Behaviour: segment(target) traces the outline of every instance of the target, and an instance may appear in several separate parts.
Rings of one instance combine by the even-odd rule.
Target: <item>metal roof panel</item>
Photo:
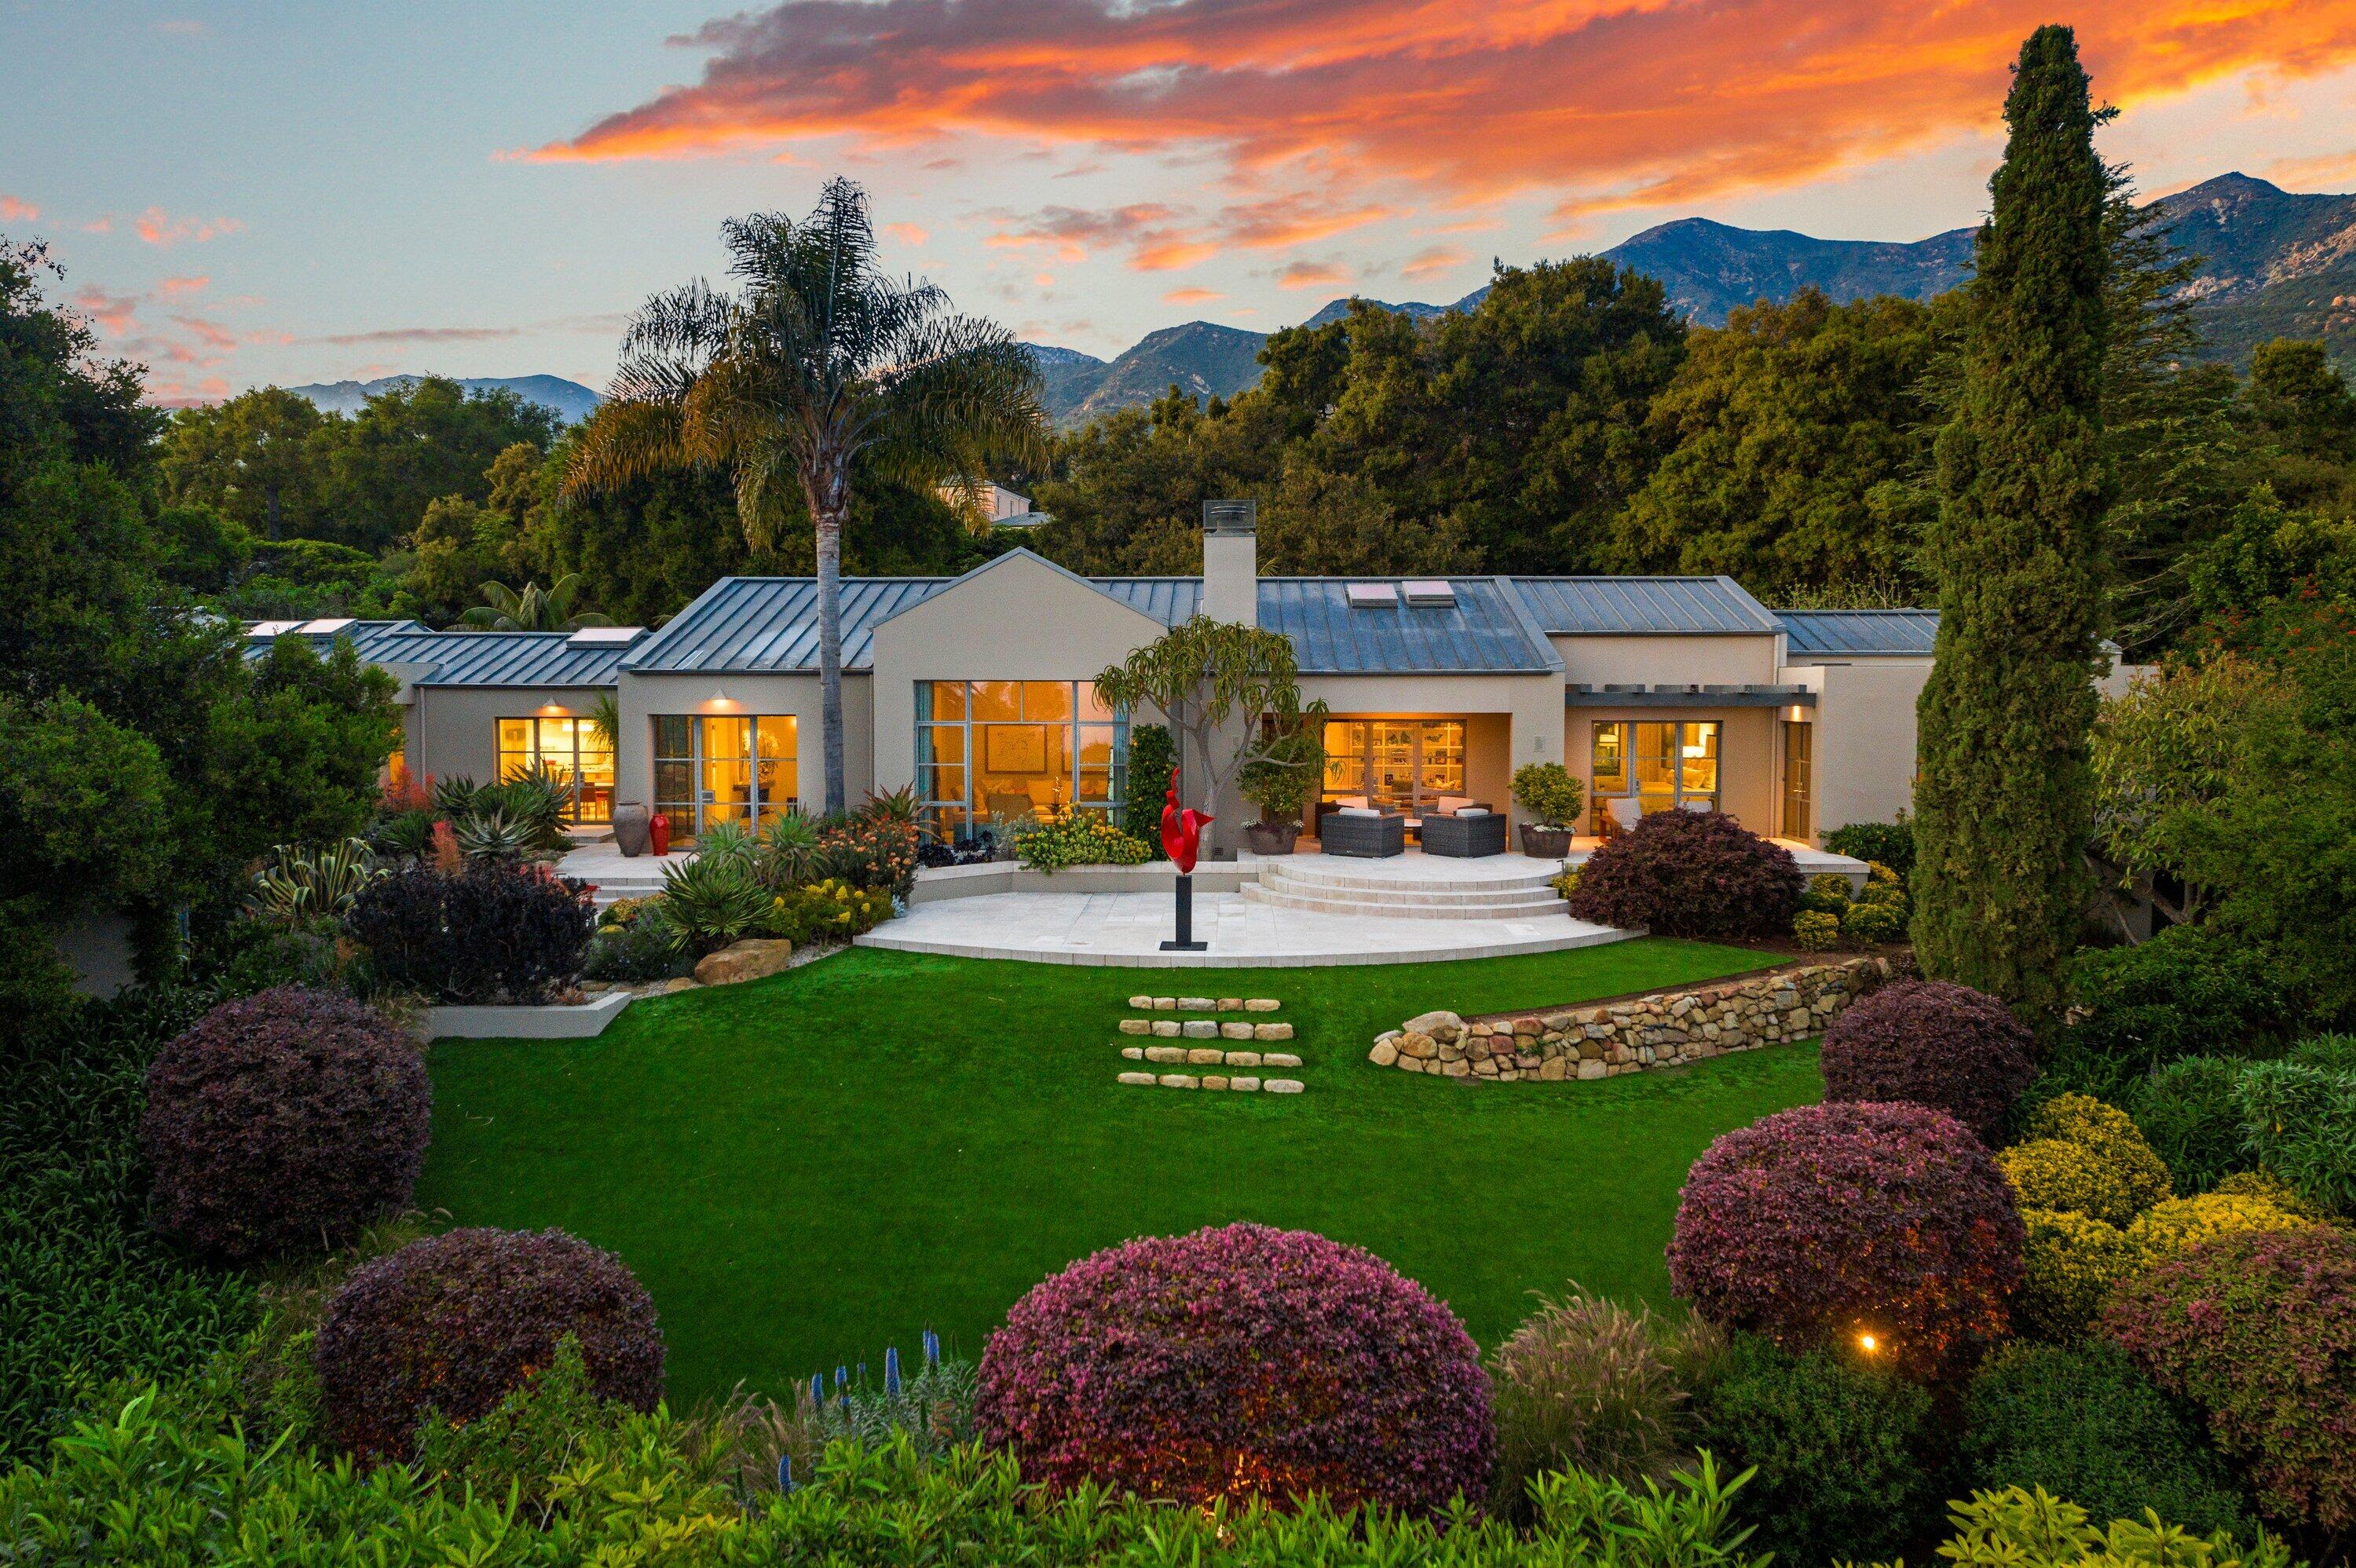
[[[1830,610],[1779,612],[1791,653],[1929,656],[1933,653],[1939,617],[1936,610],[1901,609],[1893,610]]]
[[[1537,623],[1548,635],[1771,635],[1778,629],[1775,617],[1730,578],[1725,577],[1516,577],[1509,580]]]

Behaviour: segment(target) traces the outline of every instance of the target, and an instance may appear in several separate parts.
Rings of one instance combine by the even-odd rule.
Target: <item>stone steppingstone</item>
[[[1277,1023],[1266,1023],[1250,1026],[1250,1038],[1261,1040],[1290,1040],[1294,1035],[1294,1026],[1289,1022]]]
[[[1216,1010],[1220,1012],[1231,1012],[1243,1010],[1243,999],[1238,997],[1221,997],[1216,1000]]]
[[[1177,998],[1171,997],[1154,997],[1151,1003],[1152,1010],[1162,1011],[1175,1010],[1178,1006]]]
[[[1161,1075],[1157,1082],[1162,1087],[1193,1090],[1199,1088],[1199,1079],[1195,1076],[1172,1073]]]
[[[1261,1058],[1262,1064],[1271,1067],[1287,1068],[1300,1068],[1302,1064],[1300,1056],[1288,1053],[1265,1053]]]
[[[1130,1046],[1122,1048],[1121,1054],[1125,1060],[1143,1060],[1145,1056],[1145,1048]]]
[[[1229,1051],[1225,1053],[1225,1064],[1231,1066],[1258,1066],[1262,1064],[1263,1059],[1261,1053],[1252,1051]]]
[[[1305,1086],[1301,1081],[1290,1079],[1268,1079],[1264,1084],[1265,1092],[1276,1094],[1297,1094],[1304,1092]]]
[[[1149,1019],[1122,1019],[1119,1024],[1119,1031],[1123,1034],[1136,1036],[1151,1035],[1154,1022]]]
[[[1191,1012],[1208,1012],[1216,1010],[1215,998],[1183,996],[1176,998],[1177,1010]]]
[[[1176,1020],[1163,1020],[1158,1019],[1151,1022],[1151,1034],[1156,1037],[1173,1038],[1180,1036],[1182,1025]]]
[[[1218,1025],[1220,1037],[1230,1040],[1251,1040],[1255,1038],[1255,1026],[1246,1022],[1235,1021]],[[1279,1026],[1258,1026],[1262,1028],[1273,1028]]]
[[[1145,1049],[1144,1060],[1163,1063],[1176,1063],[1185,1061],[1188,1053],[1184,1048],[1165,1046],[1159,1046]]]
[[[1153,1086],[1157,1082],[1156,1075],[1141,1072],[1126,1072],[1118,1075],[1117,1082],[1123,1085],[1142,1086]]]
[[[1255,1076],[1238,1076],[1228,1079],[1230,1092],[1252,1093],[1260,1092],[1262,1088],[1262,1080]]]
[[[1246,1012],[1274,1012],[1280,1009],[1280,1002],[1278,998],[1245,998],[1243,1006]]]
[[[1216,1048],[1195,1048],[1186,1051],[1185,1059],[1189,1065],[1224,1065],[1226,1052]]]
[[[1201,1088],[1205,1091],[1226,1091],[1230,1085],[1230,1079],[1223,1075],[1205,1075],[1200,1081]]]
[[[1215,1022],[1205,1020],[1194,1020],[1183,1023],[1178,1030],[1184,1039],[1219,1039],[1219,1026]]]

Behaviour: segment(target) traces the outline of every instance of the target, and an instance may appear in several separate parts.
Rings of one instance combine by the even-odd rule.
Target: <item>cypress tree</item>
[[[1935,445],[1939,507],[1924,547],[1942,611],[1932,675],[1919,700],[1914,944],[1924,973],[1997,993],[2035,1015],[2054,1009],[2088,887],[2082,850],[2092,816],[2087,740],[2095,711],[2104,573],[2102,524],[2110,489],[2100,410],[2108,260],[2104,226],[2108,178],[2091,139],[2098,120],[2071,28],[2047,25],[2024,42],[2004,112],[2009,133],[2005,160],[1991,181],[1992,215],[1978,235],[1958,397]]]

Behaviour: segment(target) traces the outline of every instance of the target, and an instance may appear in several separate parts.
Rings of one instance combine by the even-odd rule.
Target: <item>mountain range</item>
[[[2256,344],[2276,336],[2324,337],[2336,360],[2356,372],[2356,195],[2300,194],[2233,172],[2164,197],[2148,206],[2179,250],[2202,259],[2191,288],[2212,355],[2239,364]],[[1884,293],[1921,300],[1954,287],[1971,269],[1974,229],[1955,229],[1909,243],[1823,240],[1788,230],[1753,230],[1692,217],[1653,227],[1601,253],[1607,259],[1661,279],[1673,305],[1699,325],[1722,326],[1730,311],[1762,298],[1781,301],[1811,285],[1839,302]],[[1057,425],[1074,425],[1116,409],[1146,406],[1173,385],[1198,398],[1230,397],[1258,382],[1264,334],[1199,320],[1153,332],[1109,361],[1064,347],[1028,344],[1044,377],[1046,411]],[[596,408],[598,394],[573,381],[544,376],[462,380],[467,389],[506,388],[573,421]],[[414,378],[294,387],[323,409],[355,413],[369,396]],[[1366,302],[1421,319],[1472,309],[1487,293],[1486,285],[1450,304]],[[1347,315],[1352,300],[1333,299],[1302,324],[1315,327]]]
[[[2151,203],[2178,248],[2203,260],[2192,287],[2213,356],[2239,363],[2256,344],[2276,336],[2323,337],[2336,360],[2356,372],[2356,195],[2297,194],[2233,172]],[[1671,304],[1699,325],[1722,326],[1730,310],[1763,298],[1781,301],[1811,285],[1838,302],[1885,293],[1922,300],[1962,283],[1970,269],[1975,229],[1959,228],[1909,243],[1823,240],[1787,230],[1752,230],[1693,217],[1655,226],[1600,254],[1663,281]],[[1149,403],[1173,383],[1198,396],[1230,397],[1256,383],[1260,368],[1253,359],[1266,335],[1199,321],[1153,333],[1109,362],[1066,349],[1033,346],[1048,373],[1048,410],[1058,424],[1078,423],[1111,409]],[[1366,302],[1422,319],[1472,307],[1487,293],[1485,286],[1451,304]],[[1302,325],[1315,327],[1347,315],[1351,300],[1332,300]]]

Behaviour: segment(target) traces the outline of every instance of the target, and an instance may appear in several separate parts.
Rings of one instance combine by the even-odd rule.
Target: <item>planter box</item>
[[[448,1006],[427,1008],[420,1031],[423,1039],[500,1039],[541,1040],[592,1038],[601,1034],[634,997],[630,992],[616,990],[585,1004],[533,1006]]]
[[[1571,828],[1549,828],[1529,824],[1522,824],[1520,833],[1525,853],[1534,859],[1562,859],[1569,854],[1574,833]]]

